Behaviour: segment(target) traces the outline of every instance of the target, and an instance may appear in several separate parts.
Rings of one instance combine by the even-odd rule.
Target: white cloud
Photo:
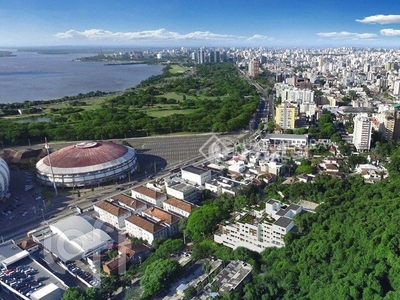
[[[185,34],[181,34],[177,32],[169,31],[163,28],[162,29],[142,31],[138,32],[113,32],[101,29],[92,29],[81,31],[73,30],[69,30],[65,32],[61,32],[54,34],[54,37],[61,39],[77,39],[100,40],[127,41],[134,40],[209,40],[231,40],[246,39],[246,37],[233,35],[221,34],[213,33],[209,31],[197,31]]]
[[[247,38],[247,40],[272,40],[272,38],[270,37],[258,34],[254,34],[253,36]]]
[[[382,29],[381,31],[380,29],[380,34],[384,36],[400,36],[400,30],[392,29]]]
[[[323,37],[327,38],[340,39],[348,39],[352,40],[365,39],[372,39],[377,37],[377,35],[373,33],[353,33],[345,31],[341,31],[343,32],[325,32],[317,33],[317,35]]]
[[[385,15],[379,14],[381,15],[376,15],[365,17],[362,19],[356,19],[357,22],[372,24],[377,24],[375,23],[383,24],[400,23],[400,15]]]

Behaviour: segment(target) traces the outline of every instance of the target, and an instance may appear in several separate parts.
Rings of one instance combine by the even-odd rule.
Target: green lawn
[[[168,71],[172,74],[178,74],[185,73],[188,69],[179,65],[174,64],[169,66],[171,66],[171,69]]]
[[[158,118],[161,117],[169,116],[175,114],[188,114],[194,111],[196,109],[188,109],[184,110],[174,109],[162,109],[164,110],[158,109],[159,110],[153,109],[147,109],[145,110],[149,116]]]

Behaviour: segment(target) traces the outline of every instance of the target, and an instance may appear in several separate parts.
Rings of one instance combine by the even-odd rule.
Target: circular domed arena
[[[130,173],[136,172],[137,166],[137,161],[136,152],[133,148],[122,145],[109,142],[83,142],[70,146],[68,146],[50,154],[39,161],[36,165],[37,177],[42,184],[47,185],[53,185],[53,174],[55,183],[59,187],[76,187],[97,185],[103,182],[107,182],[124,178]]]
[[[7,164],[4,159],[0,158],[0,200],[1,200],[5,198],[9,191],[10,177],[10,172]]]

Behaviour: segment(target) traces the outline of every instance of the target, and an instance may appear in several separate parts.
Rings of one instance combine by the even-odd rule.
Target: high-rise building
[[[370,149],[371,142],[372,126],[371,118],[366,114],[359,114],[354,117],[354,126],[353,139],[353,143],[357,150],[358,151],[369,151]]]
[[[204,64],[205,62],[205,50],[202,48],[201,48],[198,53],[198,63],[200,64]]]
[[[397,79],[394,83],[393,94],[396,95],[400,95],[400,81],[398,80]]]
[[[288,103],[283,103],[279,105],[278,105],[276,109],[276,122],[283,130],[290,129],[294,129],[295,127],[296,107],[292,106]]]
[[[249,66],[249,75],[253,77],[257,77],[259,74],[259,61],[256,59],[254,59],[250,61]]]

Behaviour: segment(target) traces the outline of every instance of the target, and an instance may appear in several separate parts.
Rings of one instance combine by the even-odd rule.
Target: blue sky
[[[0,5],[0,47],[33,46],[94,45],[111,46],[115,45],[139,47],[164,47],[233,46],[296,47],[363,46],[384,47],[400,47],[400,0],[372,0],[284,0],[230,0],[116,0],[112,1],[100,0],[38,0],[1,0]]]

